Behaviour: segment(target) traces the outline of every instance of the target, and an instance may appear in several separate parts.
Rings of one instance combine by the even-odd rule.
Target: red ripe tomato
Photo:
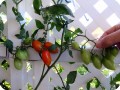
[[[52,44],[51,42],[45,42],[44,47],[48,49]]]
[[[35,39],[32,43],[32,46],[35,50],[36,51],[39,53],[42,49],[42,43],[40,41],[36,40]]]
[[[47,50],[43,50],[41,56],[43,61],[45,65],[50,66],[52,59],[49,51]]]
[[[58,53],[58,49],[55,44],[54,44],[50,42],[45,42],[44,47],[49,50],[50,53],[55,53],[53,54]]]

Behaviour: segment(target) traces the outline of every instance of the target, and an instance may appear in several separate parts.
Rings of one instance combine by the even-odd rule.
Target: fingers
[[[99,40],[106,36],[107,35],[111,34],[111,33],[115,32],[120,29],[120,24],[118,24],[114,26],[109,29],[103,33],[103,34],[100,38]]]
[[[96,44],[96,47],[99,48],[105,48],[110,46],[116,43],[120,42],[120,30],[118,30],[110,34],[105,34],[105,36],[104,36],[99,40],[98,41]]]

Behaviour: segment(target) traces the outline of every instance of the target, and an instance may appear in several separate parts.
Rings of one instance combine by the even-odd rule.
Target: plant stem
[[[39,86],[49,71],[53,66],[54,68],[54,66],[59,59],[63,52],[63,48],[62,50],[63,44],[62,45],[63,41],[66,25],[67,26],[66,22],[63,27],[63,30],[61,39],[61,43],[60,52],[58,56],[51,66],[49,66],[45,73],[42,75],[37,85],[34,90],[37,90]]]
[[[66,90],[66,87],[62,78],[62,77],[56,67],[56,66],[53,67],[56,69],[57,73],[60,78],[64,88]]]
[[[49,71],[55,64],[52,64],[41,77],[37,85],[34,90],[37,90],[39,86]],[[59,61],[58,60],[60,57],[62,53],[61,52],[55,61]]]

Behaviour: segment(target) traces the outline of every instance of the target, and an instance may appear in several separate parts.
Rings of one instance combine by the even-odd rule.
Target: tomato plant
[[[43,7],[45,5],[42,5],[42,0],[33,0],[33,7],[36,14],[41,15],[41,17],[43,20],[43,22],[40,20],[35,19],[36,27],[38,29],[34,30],[34,31],[30,37],[30,35],[29,30],[28,32],[25,28],[26,23],[22,24],[21,21],[24,21],[24,17],[21,16],[23,15],[19,12],[18,7],[19,3],[23,0],[13,0],[13,1],[16,5],[12,9],[17,21],[19,22],[20,26],[20,30],[19,34],[16,34],[17,39],[21,39],[21,46],[16,46],[20,48],[15,48],[15,50],[13,50],[13,42],[2,35],[2,36],[0,39],[1,43],[3,43],[11,54],[13,55],[14,59],[14,65],[17,70],[21,70],[23,65],[22,59],[23,60],[27,60],[29,59],[29,55],[27,49],[32,47],[35,51],[39,53],[40,58],[43,60],[44,64],[41,76],[39,82],[35,88],[34,90],[37,90],[38,87],[41,83],[44,78],[50,70],[53,66],[54,67],[56,71],[62,82],[63,86],[61,89],[70,90],[70,84],[73,84],[77,76],[77,71],[80,72],[79,70],[70,72],[67,76],[67,80],[65,84],[61,76],[58,68],[57,69],[55,64],[56,64],[61,56],[65,51],[68,51],[69,55],[73,58],[74,57],[73,52],[74,50],[78,50],[76,51],[80,52],[81,58],[80,58],[86,65],[86,67],[89,63],[93,63],[93,66],[98,69],[101,69],[102,67],[102,63],[107,69],[114,70],[115,70],[116,67],[115,66],[114,60],[118,53],[118,48],[114,46],[107,48],[104,53],[101,54],[103,55],[96,55],[96,52],[94,52],[94,48],[96,44],[94,40],[89,39],[86,35],[82,34],[83,33],[81,29],[79,28],[75,29],[75,31],[69,30],[67,25],[71,23],[75,20],[71,20],[74,18],[68,18],[67,16],[75,17],[74,16],[72,12],[68,6],[64,4],[63,0],[57,0],[59,1],[52,0],[54,4],[54,5]],[[55,29],[61,33],[59,45],[57,42],[57,40],[55,40],[55,44],[52,43],[47,41],[47,35],[49,31],[49,30],[53,30]],[[83,37],[87,40],[80,48],[80,45],[75,41],[76,39],[76,37]],[[89,51],[85,48],[88,41],[94,43],[94,45],[90,51]],[[52,62],[51,53],[57,53],[58,56],[55,60],[54,59],[52,65],[51,62]],[[36,35],[40,29],[43,33],[43,36],[36,36]],[[94,86],[94,84],[96,89],[99,85],[92,83],[93,87]],[[97,82],[97,78],[95,81],[95,78],[93,81]],[[85,66],[84,68],[88,71],[88,70]],[[87,85],[88,89],[89,89],[89,84]],[[66,0],[64,1],[68,3],[68,1]],[[1,26],[2,30],[4,29]],[[101,59],[100,57],[102,57],[102,61]],[[47,65],[47,70],[46,68]]]

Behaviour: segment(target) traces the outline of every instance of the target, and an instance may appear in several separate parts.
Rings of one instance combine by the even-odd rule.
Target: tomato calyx
[[[58,47],[54,44],[50,42],[45,42],[44,44],[44,48],[48,50],[50,53],[54,54],[58,53]]]

